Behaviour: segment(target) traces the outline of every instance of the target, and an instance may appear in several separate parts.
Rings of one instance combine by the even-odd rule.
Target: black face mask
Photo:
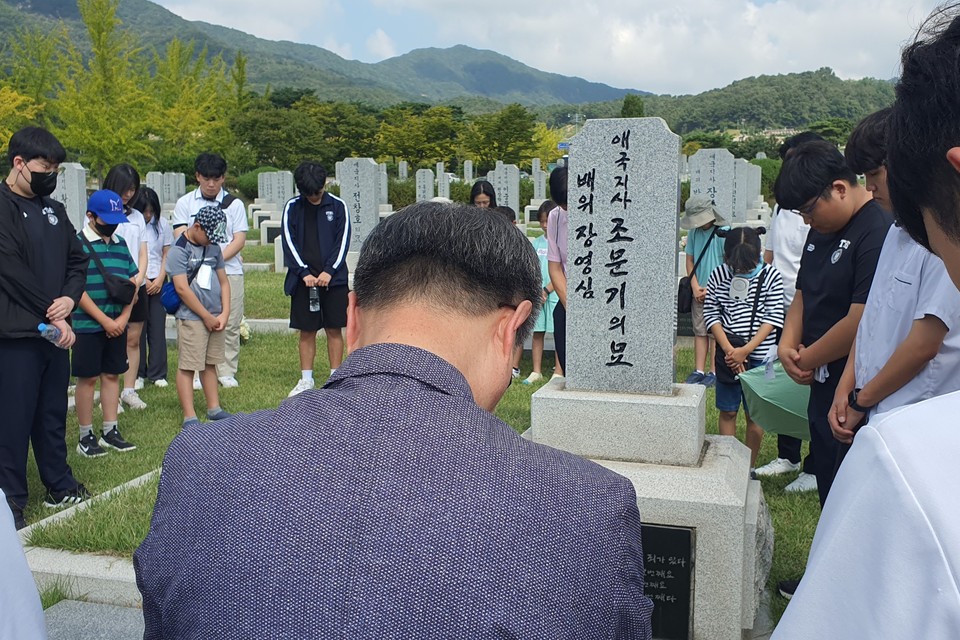
[[[95,228],[100,235],[106,237],[111,237],[115,232],[119,225],[117,224],[101,224],[95,222],[94,225]]]
[[[54,171],[49,173],[36,172],[31,170],[30,189],[37,196],[43,197],[48,196],[54,192],[57,186],[58,178],[58,172]]]

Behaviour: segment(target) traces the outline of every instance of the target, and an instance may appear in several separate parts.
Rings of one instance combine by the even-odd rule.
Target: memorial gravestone
[[[162,201],[163,193],[163,172],[151,171],[146,174],[145,182],[146,186],[154,190]],[[161,205],[166,203],[161,201]]]
[[[263,172],[258,175],[258,199],[260,203],[265,204],[269,203],[271,204],[276,202],[275,191],[275,182],[272,177],[272,172]]]
[[[750,178],[749,171],[750,165],[748,161],[742,158],[735,158],[734,164],[733,205],[733,216],[727,221],[736,224],[741,224],[747,221],[747,217],[746,212],[752,202],[755,198],[750,195],[748,186]]]
[[[62,171],[58,177],[56,188],[50,197],[54,200],[64,204],[69,220],[78,231],[86,224],[86,216],[87,196],[86,181],[87,171],[80,163],[65,162],[60,165]]]
[[[293,198],[296,194],[295,184],[294,180],[293,173],[289,171],[279,171],[274,174],[275,186],[275,200],[278,210],[282,211],[288,201]]]
[[[772,532],[759,483],[749,479],[749,450],[733,437],[705,436],[705,389],[698,385],[673,384],[673,347],[675,336],[676,252],[679,199],[677,164],[680,141],[659,118],[590,120],[571,142],[569,168],[567,379],[553,379],[534,394],[531,405],[531,427],[524,437],[588,457],[628,478],[635,485],[642,522],[647,594],[655,601],[654,638],[707,640],[740,638],[743,630],[752,628],[772,554]]]
[[[463,164],[463,173],[465,182],[470,183],[473,181],[473,169],[474,169],[472,160],[465,160]]]
[[[180,197],[186,193],[186,187],[185,174],[181,173],[163,173],[163,190],[161,196],[162,200],[162,204],[176,203]]]
[[[401,160],[398,165],[398,180],[404,181],[408,179],[408,164],[406,160]]]
[[[430,200],[434,197],[434,179],[433,172],[428,169],[421,169],[416,172],[416,201],[419,202]]]
[[[335,162],[335,178],[338,184],[340,183],[341,177],[342,161]]]
[[[341,198],[346,204],[350,218],[350,252],[359,252],[365,240],[379,221],[379,204],[377,200],[379,176],[378,164],[370,158],[348,158],[343,161],[341,177]]]
[[[728,149],[700,149],[689,159],[690,171],[690,195],[705,195],[714,203],[724,220],[728,222],[733,219],[734,157]]]
[[[519,168],[515,165],[504,165],[498,161],[498,167],[495,173],[495,182],[492,182],[497,195],[497,204],[511,207],[515,212],[519,212]]]
[[[440,197],[450,199],[450,177],[448,173],[444,172],[437,175],[437,195]]]
[[[379,164],[378,189],[378,204],[385,204],[389,203],[389,183],[386,163]]]

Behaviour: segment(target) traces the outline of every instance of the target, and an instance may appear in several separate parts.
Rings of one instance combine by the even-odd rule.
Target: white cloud
[[[574,75],[616,86],[668,93],[697,93],[748,76],[806,71],[829,66],[840,76],[889,78],[896,75],[900,47],[935,4],[933,0],[877,0],[872,3],[837,3],[830,0],[778,0],[763,4],[742,0],[555,0],[543,11],[530,11],[529,5],[505,0],[488,0],[482,14],[465,18],[461,4],[442,0],[390,0],[393,9],[427,12],[438,25],[440,39],[498,51],[544,71]]]
[[[376,62],[377,61],[397,56],[396,48],[393,41],[387,33],[378,27],[368,38],[366,42],[367,50]]]
[[[372,59],[381,59],[421,47],[444,47],[460,44],[497,51],[541,70],[580,77],[614,86],[664,93],[696,93],[754,75],[799,72],[831,66],[841,78],[896,76],[900,48],[934,6],[936,0],[875,0],[871,3],[838,3],[833,0],[556,0],[536,7],[513,0],[488,0],[479,8],[448,0],[351,0],[341,5],[339,0],[212,0],[189,4],[184,0],[158,0],[179,15],[233,27],[261,37],[314,43],[349,59],[354,51],[366,53]],[[375,23],[393,19],[392,37]]]

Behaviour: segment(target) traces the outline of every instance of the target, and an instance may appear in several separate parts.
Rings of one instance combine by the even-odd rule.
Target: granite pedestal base
[[[734,438],[721,436],[707,436],[702,464],[697,467],[668,466],[595,460],[600,464],[628,478],[635,486],[642,523],[695,529],[692,611],[692,638],[699,640],[726,640],[740,638],[745,631],[752,629],[772,560],[773,532],[769,515],[759,482],[749,478],[749,450]]]
[[[699,463],[703,450],[705,426],[705,386],[678,384],[673,386],[673,395],[667,396],[588,391],[566,390],[563,379],[557,378],[540,388],[531,398],[531,427],[525,435],[531,440],[589,458],[635,462],[692,466]]]

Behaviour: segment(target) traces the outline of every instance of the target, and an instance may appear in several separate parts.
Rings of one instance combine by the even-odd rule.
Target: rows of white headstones
[[[680,155],[680,177],[689,176],[691,195],[708,195],[716,205],[727,222],[738,225],[751,224],[765,226],[769,224],[771,211],[761,195],[761,168],[742,158],[735,158],[728,149],[700,149],[692,156]]]

